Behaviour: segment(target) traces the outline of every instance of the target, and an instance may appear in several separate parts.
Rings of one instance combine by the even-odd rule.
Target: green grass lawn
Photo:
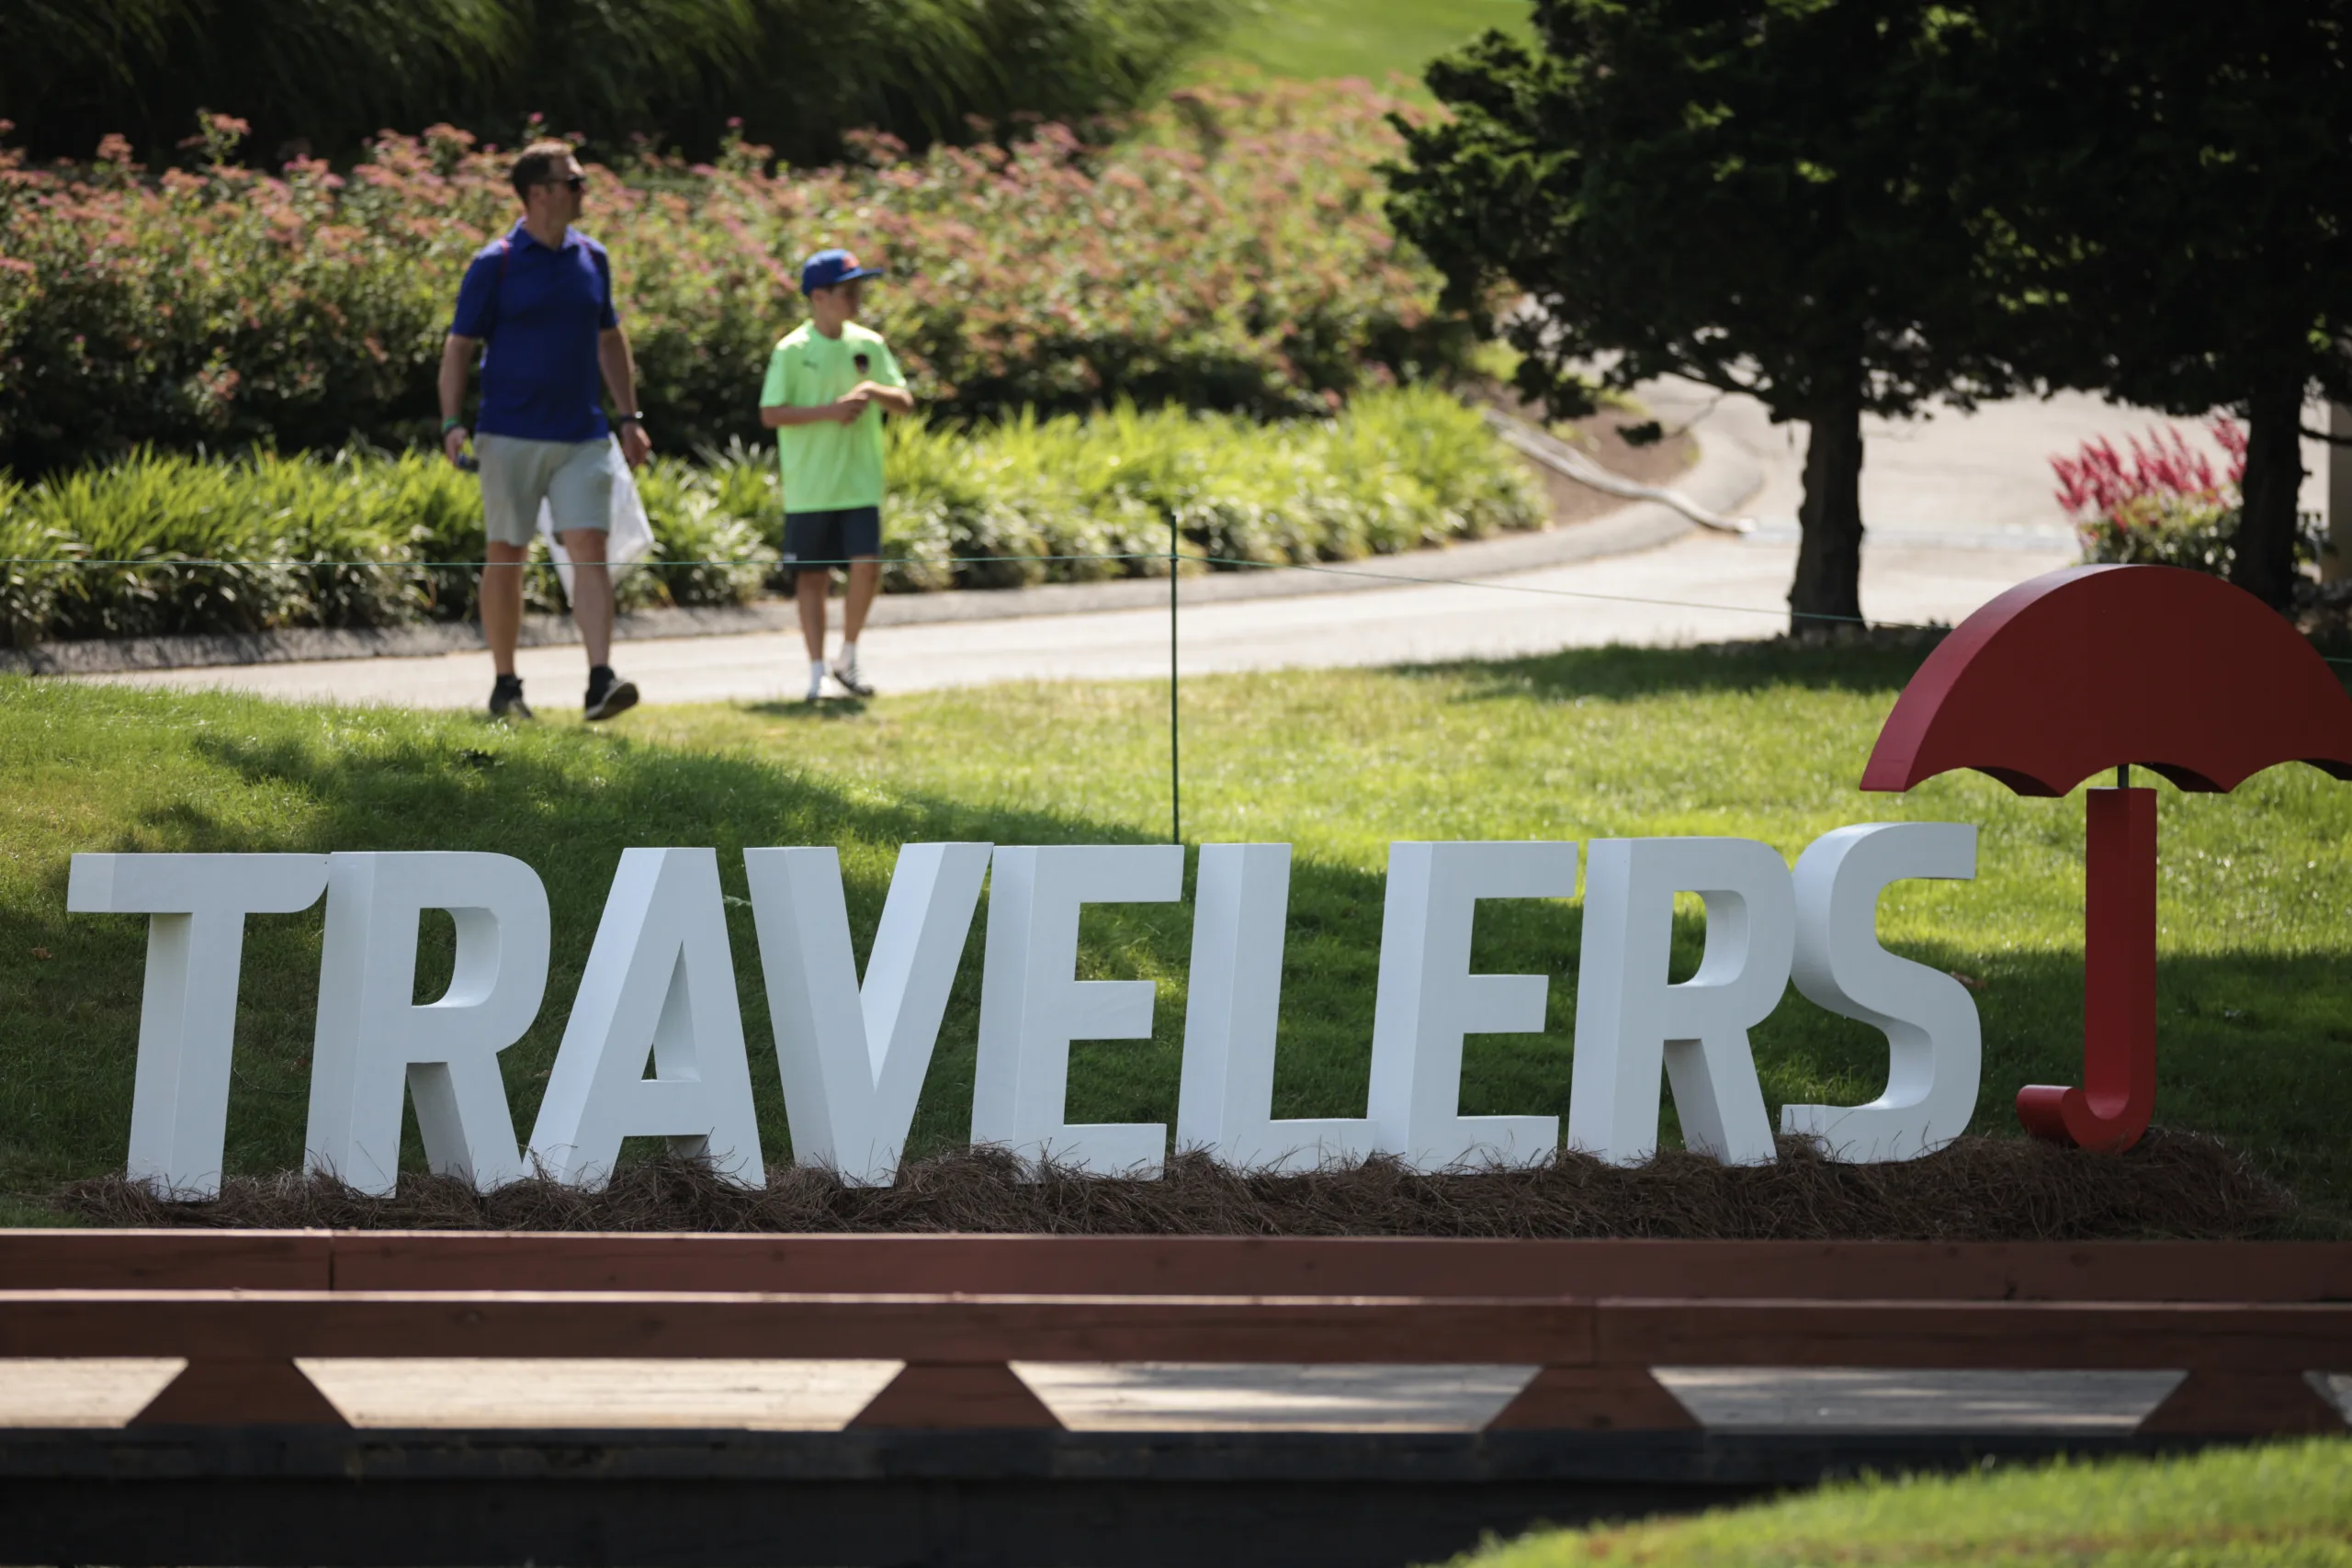
[[[2338,1568],[2352,1563],[2352,1441],[2332,1438],[2154,1461],[2131,1459],[1985,1471],[1957,1477],[1871,1480],[1703,1517],[1536,1534],[1456,1559],[1457,1568],[1581,1568],[1588,1564],[1637,1563],[1649,1568],[1798,1568],[1830,1562],[1851,1568],[1950,1563],[1997,1564],[2009,1568]]]
[[[548,1006],[530,1036],[502,1057],[519,1123],[527,1129],[619,851],[631,844],[718,845],[728,890],[741,895],[744,845],[840,844],[861,952],[879,911],[897,844],[940,838],[1019,842],[1156,840],[1167,833],[1166,686],[1148,682],[1016,686],[882,700],[857,707],[652,708],[594,732],[566,719],[513,731],[471,716],[313,708],[0,679],[0,1190],[28,1191],[121,1167],[126,1143],[144,937],[141,919],[65,914],[67,858],[74,850],[486,849],[522,856],[547,879],[556,928]],[[1217,677],[1184,688],[1186,837],[1296,845],[1276,1114],[1363,1114],[1388,841],[1701,833],[1758,836],[1792,858],[1814,836],[1846,822],[1912,817],[1982,825],[1977,882],[1898,885],[1886,898],[1881,930],[1901,950],[1980,981],[1986,1066],[1975,1131],[2013,1131],[2010,1099],[2022,1082],[2075,1082],[2080,1065],[2081,801],[2021,800],[1973,774],[1943,777],[1905,797],[1861,795],[1853,782],[1916,654],[1758,647],[1736,652],[1600,650],[1497,664]],[[2336,1222],[2352,1207],[2352,791],[2297,765],[2265,773],[2228,797],[2163,795],[2162,1122],[2233,1139]],[[300,1163],[322,916],[251,922],[230,1128],[231,1171],[279,1170]],[[1128,906],[1088,912],[1080,973],[1160,982],[1156,1038],[1075,1048],[1072,1121],[1174,1120],[1190,906]],[[1549,1032],[1472,1040],[1462,1099],[1464,1112],[1566,1112],[1580,910],[1568,902],[1484,906],[1474,963],[1555,976]],[[1792,992],[1755,1038],[1767,1100],[1860,1101],[1883,1088],[1886,1050],[1875,1032],[1817,1011]],[[917,1121],[912,1153],[961,1144],[968,1125],[983,919],[977,921]],[[787,1150],[749,909],[729,909],[769,1157]],[[1678,927],[1679,974],[1695,963],[1702,928],[1690,910]]]
[[[1210,53],[1215,58],[1238,60],[1277,76],[1306,78],[1360,76],[1385,86],[1392,73],[1402,73],[1417,85],[1426,62],[1491,28],[1530,34],[1528,0],[1243,0],[1232,36]]]

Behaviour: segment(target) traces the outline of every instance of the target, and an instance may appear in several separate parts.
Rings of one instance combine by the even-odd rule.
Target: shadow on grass
[[[1458,661],[1399,667],[1396,672],[1410,677],[1442,676],[1464,683],[1464,701],[1493,698],[1630,701],[1669,693],[1749,693],[1779,687],[1886,694],[1890,699],[1905,686],[1941,637],[1939,633],[1909,632],[1849,642],[1804,643],[1783,637],[1679,649],[1650,649],[1616,646],[1574,649],[1535,657],[1491,661]]]
[[[743,711],[769,717],[799,722],[848,719],[866,714],[868,700],[853,696],[826,696],[814,701],[778,699],[744,705]]]

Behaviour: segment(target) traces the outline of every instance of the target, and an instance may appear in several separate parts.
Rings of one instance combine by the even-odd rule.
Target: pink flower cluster
[[[2182,502],[2224,504],[2223,483],[2233,489],[2242,482],[2245,466],[2246,434],[2243,426],[2226,415],[2215,415],[2207,429],[2229,458],[2225,480],[2217,478],[2211,457],[2189,446],[2177,426],[2151,427],[2145,446],[2138,437],[2128,437],[2130,462],[2104,436],[2085,442],[2075,457],[2054,456],[2049,459],[2058,478],[2057,499],[2070,514],[2124,525],[2166,504]]]
[[[649,405],[673,450],[760,436],[752,408],[768,349],[801,318],[797,264],[808,251],[842,243],[891,274],[868,302],[923,399],[957,413],[1073,408],[1119,398],[1277,413],[1322,412],[1349,393],[1463,351],[1459,328],[1435,317],[1436,275],[1387,228],[1376,165],[1399,147],[1385,116],[1399,106],[1363,85],[1241,81],[1179,93],[1106,148],[1048,123],[1009,146],[940,147],[916,157],[887,136],[859,139],[852,163],[816,171],[772,170],[765,149],[735,141],[710,165],[639,154],[596,170],[585,229],[609,248]],[[146,443],[173,446],[260,438],[289,447],[337,446],[356,434],[392,446],[431,435],[434,367],[466,259],[514,218],[504,154],[450,127],[380,138],[345,175],[307,160],[268,175],[231,162],[240,126],[216,116],[198,129],[194,167],[152,175],[113,137],[94,164],[32,170],[0,152],[0,459],[36,471]]]

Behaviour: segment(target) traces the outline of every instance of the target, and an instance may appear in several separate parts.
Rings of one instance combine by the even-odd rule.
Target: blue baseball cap
[[[820,251],[809,256],[801,267],[801,285],[804,294],[848,282],[885,276],[884,269],[863,267],[854,254],[844,249],[834,248]]]

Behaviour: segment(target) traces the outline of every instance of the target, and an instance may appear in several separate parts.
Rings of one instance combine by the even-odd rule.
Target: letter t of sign
[[[151,921],[130,1133],[128,1177],[183,1199],[216,1197],[221,1172],[244,919],[248,914],[297,913],[316,902],[327,881],[326,856],[315,854],[76,854],[71,863],[67,908],[74,912],[150,914]]]

